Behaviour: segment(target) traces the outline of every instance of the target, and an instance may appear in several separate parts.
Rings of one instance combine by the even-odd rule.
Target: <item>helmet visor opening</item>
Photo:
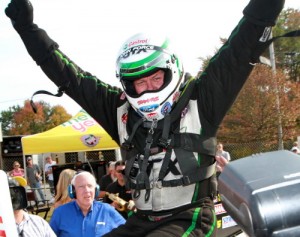
[[[170,82],[172,78],[172,74],[170,70],[168,69],[156,68],[144,74],[138,76],[130,77],[125,77],[121,78],[121,82],[123,87],[125,91],[130,97],[137,98],[143,95],[143,94],[151,92],[152,93],[158,92],[165,88]],[[163,84],[159,89],[155,90],[148,90],[141,92],[143,93],[137,94],[137,93],[134,86],[134,81],[135,81],[144,77],[147,77],[155,73],[160,70],[162,70],[165,72],[164,76],[164,80]]]

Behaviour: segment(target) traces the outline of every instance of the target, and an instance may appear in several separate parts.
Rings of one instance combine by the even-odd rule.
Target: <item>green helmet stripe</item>
[[[171,54],[166,50],[164,50],[168,47],[169,43],[168,39],[163,43],[162,47],[155,46],[151,46],[154,48],[151,50],[155,50],[156,51],[147,57],[141,60],[136,62],[124,63],[120,63],[120,62],[122,58],[121,55],[118,60],[120,73],[121,77],[124,76],[135,76],[146,73],[147,72],[153,69],[158,66],[162,63],[165,65],[166,62],[164,61],[165,59],[164,54]]]
[[[163,55],[158,56],[160,57],[154,58],[155,59],[151,62],[147,63],[147,66],[144,65],[146,64],[143,64],[139,67],[133,67],[122,69],[121,67],[120,71],[121,75],[126,76],[126,74],[128,74],[132,76],[135,75],[139,75],[139,74],[147,72],[151,70],[156,67],[159,67],[159,64],[160,66],[162,62],[164,66],[165,64],[165,60],[166,60],[163,56]]]

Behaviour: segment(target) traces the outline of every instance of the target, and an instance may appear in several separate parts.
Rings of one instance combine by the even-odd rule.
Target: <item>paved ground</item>
[[[244,233],[242,233],[236,236],[237,237],[247,237],[249,236]]]
[[[48,184],[42,184],[42,191],[44,195],[46,201],[50,203],[48,204],[51,204],[50,199],[51,201],[52,197],[49,186]],[[32,190],[28,185],[26,188],[27,192],[31,190]],[[39,201],[41,202],[40,196],[38,194],[37,196]],[[31,204],[34,205],[34,203]],[[30,203],[29,204],[30,206]]]

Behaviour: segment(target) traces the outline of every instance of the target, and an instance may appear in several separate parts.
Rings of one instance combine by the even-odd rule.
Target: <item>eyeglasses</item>
[[[21,165],[14,165],[14,167],[19,167]]]

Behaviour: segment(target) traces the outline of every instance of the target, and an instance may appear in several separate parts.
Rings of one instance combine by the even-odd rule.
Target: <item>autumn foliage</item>
[[[46,131],[70,119],[72,116],[66,112],[65,108],[59,105],[50,107],[50,105],[42,101],[35,103],[37,109],[37,113],[34,113],[32,109],[29,101],[28,100],[24,102],[24,107],[16,107],[10,108],[10,110],[1,112],[2,117],[2,121],[5,114],[7,118],[10,117],[10,121],[3,121],[4,126],[3,129],[5,135],[27,135],[34,134]]]
[[[300,84],[287,79],[284,73],[279,70],[275,74],[269,67],[260,64],[256,66],[231,109],[223,121],[220,129],[218,133],[218,138],[224,142],[229,143],[246,143],[254,141],[261,141],[266,144],[276,144],[278,141],[278,131],[279,124],[282,128],[282,136],[284,141],[293,140],[300,134],[299,120],[300,102]]]

